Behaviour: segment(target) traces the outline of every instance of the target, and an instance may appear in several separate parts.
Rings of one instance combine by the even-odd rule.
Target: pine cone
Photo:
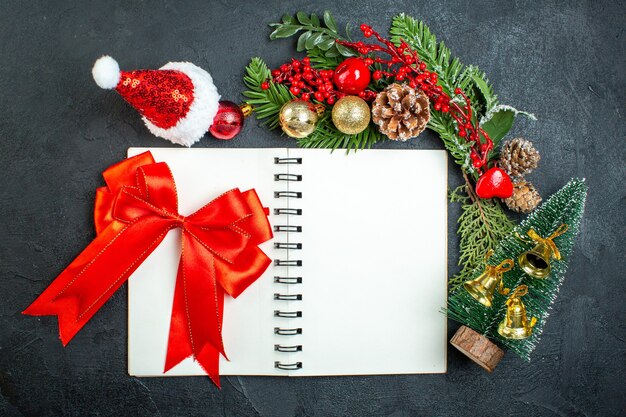
[[[511,197],[503,200],[508,208],[516,212],[529,213],[537,207],[542,200],[541,197],[535,188],[531,183],[524,180],[519,180],[513,183],[513,193]]]
[[[374,123],[379,126],[381,132],[393,140],[405,141],[420,134],[425,128],[430,118],[429,103],[428,97],[422,91],[417,91],[406,84],[397,84],[395,83],[390,85],[384,90],[378,93],[372,107],[372,118]]]
[[[502,146],[500,161],[500,166],[513,177],[518,177],[529,173],[538,166],[540,156],[538,152],[533,146],[531,142],[522,138],[516,138],[509,141]]]

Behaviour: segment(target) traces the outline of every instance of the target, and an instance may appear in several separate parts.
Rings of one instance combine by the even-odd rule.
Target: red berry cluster
[[[295,96],[307,101],[314,100],[320,103],[325,103],[329,105],[334,105],[335,101],[347,95],[337,90],[333,82],[334,70],[318,70],[311,67],[309,57],[306,57],[301,60],[292,59],[290,63],[281,65],[278,69],[274,69],[271,73],[273,82],[282,84],[288,86],[291,93]],[[367,100],[371,100],[375,98],[377,92],[366,90],[358,94],[360,97]],[[266,81],[261,84],[261,88],[265,90],[269,88],[269,82]],[[368,58],[363,61],[369,66],[373,64],[373,60]]]
[[[372,75],[374,80],[379,80],[384,77],[400,82],[408,82],[411,87],[421,89],[429,98],[433,104],[434,110],[450,114],[456,123],[459,136],[472,143],[472,148],[470,155],[474,167],[480,171],[487,165],[489,152],[493,149],[493,143],[486,132],[480,128],[478,121],[474,122],[470,101],[461,89],[456,88],[454,94],[463,98],[465,104],[461,106],[442,90],[444,89],[438,84],[438,74],[427,70],[427,66],[420,58],[416,51],[412,50],[408,44],[402,40],[398,47],[367,25],[363,23],[360,28],[366,38],[375,37],[380,44],[372,44],[361,42],[351,42],[336,40],[340,44],[355,50],[373,64],[378,63],[386,69],[376,70]],[[381,53],[388,55],[387,59],[374,54]],[[481,142],[480,135],[485,140]]]

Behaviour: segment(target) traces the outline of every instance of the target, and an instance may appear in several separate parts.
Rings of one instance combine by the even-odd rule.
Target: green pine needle
[[[286,86],[269,81],[269,89],[265,90],[261,89],[261,84],[270,79],[271,74],[269,69],[261,58],[255,57],[246,68],[246,74],[243,81],[248,89],[242,93],[249,100],[245,101],[254,107],[254,112],[257,119],[261,120],[265,119],[265,124],[271,129],[276,129],[279,125],[278,115],[283,105],[294,97]]]
[[[404,14],[400,14],[393,19],[390,31],[392,43],[399,45],[403,39],[413,49],[417,52],[429,71],[437,73],[438,77],[438,83],[449,96],[454,97],[454,91],[457,87],[464,91],[471,102],[474,113],[474,122],[481,119],[489,110],[498,104],[498,100],[484,72],[473,66],[465,66],[456,58],[452,58],[450,49],[442,42],[438,43],[436,37],[424,23]],[[470,174],[475,174],[475,170],[472,166],[470,156],[471,146],[464,139],[459,137],[452,117],[448,114],[431,110],[431,117],[428,127],[439,134],[446,148],[452,156],[455,162],[461,166],[464,171]]]
[[[347,135],[338,131],[330,119],[329,110],[323,118],[319,121],[315,131],[310,135],[304,138],[298,140],[299,146],[306,148],[326,148],[334,150],[339,148],[346,149],[347,152],[366,148],[371,148],[373,144],[383,139],[382,135],[375,126],[371,124],[361,133],[354,135]]]
[[[458,274],[449,279],[450,291],[454,291],[458,286],[469,279],[474,273],[475,267],[483,265],[485,253],[492,248],[513,229],[514,223],[510,220],[501,207],[495,200],[473,199],[467,194],[467,185],[463,185],[449,193],[450,201],[461,203],[462,212],[458,220],[458,232],[460,239],[460,250],[459,263],[463,268]]]

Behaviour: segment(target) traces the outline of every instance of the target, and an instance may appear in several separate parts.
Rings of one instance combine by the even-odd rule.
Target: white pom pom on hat
[[[119,82],[121,76],[120,73],[120,68],[117,62],[111,56],[104,55],[96,61],[92,69],[92,74],[94,79],[98,86],[104,89],[114,89]]]

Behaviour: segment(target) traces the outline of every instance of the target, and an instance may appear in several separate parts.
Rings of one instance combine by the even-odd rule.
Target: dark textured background
[[[624,238],[625,110],[624,2],[574,1],[561,2],[417,1],[323,1],[313,6],[302,0],[283,5],[275,2],[195,1],[191,2],[105,1],[91,5],[86,2],[1,0],[0,5],[0,218],[0,416],[347,416],[622,416],[626,414],[626,335]],[[20,313],[93,238],[92,202],[102,169],[123,158],[128,146],[167,146],[167,142],[150,135],[135,112],[118,95],[98,89],[89,72],[99,54],[110,53],[124,69],[156,68],[168,61],[189,60],[210,71],[223,97],[240,100],[242,70],[252,56],[262,56],[274,67],[295,53],[292,40],[269,43],[267,23],[278,20],[284,11],[332,9],[339,24],[368,22],[385,33],[392,16],[403,11],[425,20],[463,62],[479,65],[490,77],[502,102],[537,114],[539,121],[518,120],[512,133],[530,137],[542,154],[541,166],[531,177],[545,197],[554,192],[573,176],[585,176],[591,188],[581,234],[566,280],[540,343],[529,365],[510,352],[491,376],[450,347],[447,375],[310,378],[225,377],[220,392],[205,377],[136,379],[126,373],[126,293],[120,290],[65,349],[58,340],[55,318],[24,317]],[[207,137],[197,147],[283,147],[291,143],[250,120],[241,135],[231,142],[220,142]],[[458,251],[454,232],[458,208],[450,206],[449,265],[454,268]],[[397,148],[441,148],[441,144],[432,133]],[[458,169],[451,165],[451,185],[459,181]],[[458,327],[450,322],[450,335]]]

